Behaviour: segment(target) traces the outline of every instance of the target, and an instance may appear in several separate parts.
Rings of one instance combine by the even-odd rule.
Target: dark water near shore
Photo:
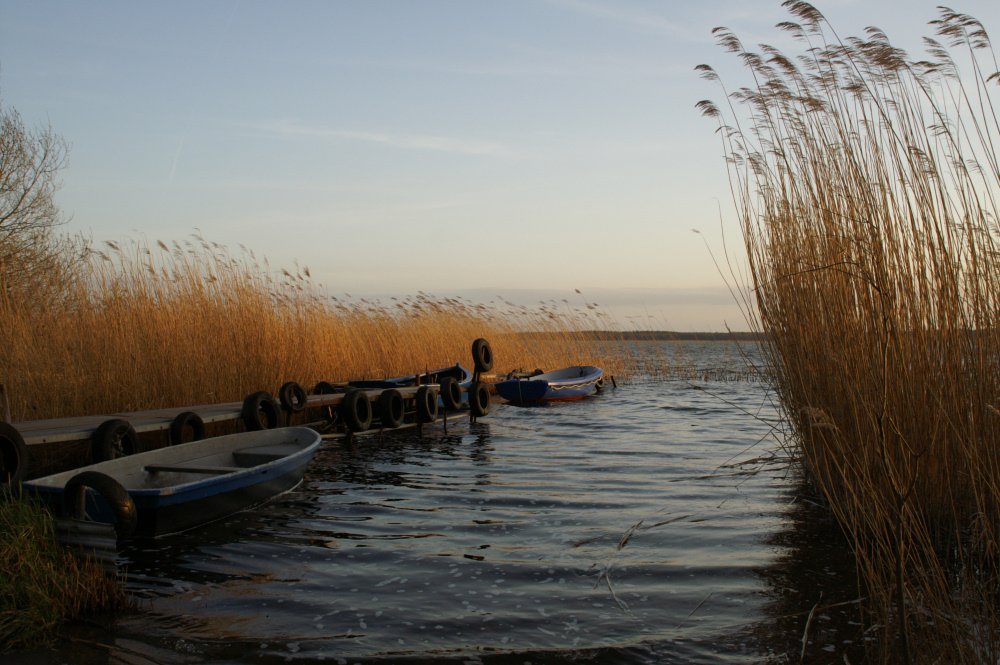
[[[766,386],[757,382],[686,380],[640,380],[583,401],[528,408],[495,403],[491,414],[474,425],[463,419],[415,433],[362,437],[350,445],[330,441],[312,463],[302,486],[264,507],[183,535],[128,548],[130,589],[143,599],[140,612],[69,631],[73,639],[46,653],[52,662],[259,663],[297,662],[378,663],[714,663],[799,662],[806,633],[806,662],[840,662],[860,644],[852,558],[831,524],[813,505],[770,434],[777,416]],[[659,349],[665,356],[679,351],[699,367],[720,367],[737,357],[730,343],[686,343]]]

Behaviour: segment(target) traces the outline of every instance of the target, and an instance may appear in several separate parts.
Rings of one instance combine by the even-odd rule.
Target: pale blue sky
[[[466,295],[485,301],[497,295],[524,302],[584,297],[609,309],[626,328],[648,313],[656,329],[715,330],[745,328],[705,245],[721,256],[720,208],[731,250],[740,247],[714,122],[700,117],[694,103],[721,94],[692,70],[703,61],[717,67],[732,88],[746,82],[734,59],[713,43],[711,28],[725,24],[748,43],[788,44],[773,25],[788,18],[777,0],[639,1],[560,0],[309,2],[21,2],[6,0],[0,4],[0,102],[18,110],[29,125],[49,124],[73,145],[58,201],[71,220],[68,228],[100,240],[142,236],[152,242],[182,240],[198,228],[208,240],[266,255],[274,267],[306,265],[331,294],[399,296],[423,291],[441,296]],[[917,51],[937,1],[834,2],[816,3],[843,36],[877,24],[899,45]],[[1000,35],[1000,2],[979,0],[951,5],[976,16]]]

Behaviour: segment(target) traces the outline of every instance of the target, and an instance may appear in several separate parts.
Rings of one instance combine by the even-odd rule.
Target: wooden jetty
[[[473,344],[474,370],[471,383],[459,384],[452,376],[430,382],[435,373],[417,374],[398,384],[386,383],[377,387],[353,387],[346,383],[331,384],[321,381],[309,396],[298,383],[286,382],[279,393],[280,401],[262,390],[247,396],[244,401],[11,423],[0,422],[0,486],[25,480],[29,471],[29,449],[44,446],[90,443],[89,451],[83,451],[81,445],[74,445],[78,459],[89,452],[89,459],[83,463],[95,462],[141,451],[146,447],[139,436],[168,431],[170,444],[205,437],[205,425],[227,423],[250,430],[271,429],[292,423],[317,429],[326,438],[348,437],[361,433],[424,425],[438,420],[438,388],[445,414],[466,408],[473,420],[489,412],[489,393],[480,376],[493,368],[492,351],[485,339],[477,339]],[[436,370],[444,377],[448,370]],[[372,429],[373,418],[379,425]],[[453,368],[469,371],[457,365]]]
[[[88,440],[104,422],[114,419],[126,420],[138,434],[167,431],[180,414],[193,411],[206,424],[240,420],[243,414],[244,401],[217,404],[159,409],[155,410],[19,422],[11,424],[20,432],[26,445],[79,441]],[[308,395],[306,408],[337,407],[342,403],[345,393]],[[413,398],[416,394],[418,387],[406,387],[398,389],[404,398]],[[370,402],[375,402],[384,390],[364,390]]]

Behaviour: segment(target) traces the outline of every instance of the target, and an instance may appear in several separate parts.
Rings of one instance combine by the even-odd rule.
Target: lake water
[[[806,633],[806,662],[840,662],[862,645],[851,554],[788,464],[771,429],[778,418],[767,387],[759,382],[644,378],[581,401],[532,408],[495,403],[490,415],[471,425],[466,417],[426,429],[325,444],[300,487],[266,506],[192,532],[127,548],[129,588],[142,599],[139,612],[69,629],[70,640],[47,652],[52,662],[261,663],[710,663],[798,662]],[[729,343],[686,343],[655,348],[663,358],[679,354],[701,369],[729,367],[738,355]]]

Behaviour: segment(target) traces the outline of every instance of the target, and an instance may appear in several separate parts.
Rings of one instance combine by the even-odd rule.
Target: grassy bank
[[[124,608],[128,603],[126,595],[117,581],[107,576],[97,561],[78,559],[67,552],[56,540],[51,519],[41,507],[29,500],[16,499],[0,499],[0,654],[40,646],[49,641],[63,621],[81,617],[92,611]]]
[[[917,60],[893,46],[883,32],[873,28],[860,38],[841,39],[814,8],[803,2],[785,2],[794,19],[779,26],[804,44],[802,54],[788,55],[766,45],[750,50],[725,28],[716,32],[721,44],[740,58],[753,75],[752,84],[728,95],[727,104],[700,103],[705,114],[719,119],[749,263],[748,314],[766,339],[768,370],[796,435],[802,463],[855,545],[872,614],[863,615],[887,662],[997,662],[1000,657],[1000,624],[995,595],[1000,586],[1000,370],[1000,263],[997,198],[1000,193],[996,99],[998,69],[985,31],[975,19],[943,9],[934,27],[945,44],[929,39],[926,59]],[[712,68],[701,66],[704,76],[719,81]]]
[[[0,303],[0,331],[10,343],[0,348],[0,371],[11,398],[14,421],[241,400],[252,391],[267,390],[275,394],[283,382],[295,380],[308,388],[317,382],[393,376],[461,362],[471,367],[470,345],[475,338],[484,337],[492,343],[498,371],[594,363],[621,377],[627,371],[627,350],[611,341],[575,334],[585,330],[616,328],[615,323],[581,297],[578,304],[549,302],[532,309],[500,301],[484,304],[420,294],[384,302],[331,296],[311,280],[308,270],[274,273],[268,264],[245,250],[235,257],[226,249],[197,238],[182,244],[111,243],[66,270],[46,294],[20,297],[15,286]],[[523,335],[524,331],[547,332],[546,336]]]

